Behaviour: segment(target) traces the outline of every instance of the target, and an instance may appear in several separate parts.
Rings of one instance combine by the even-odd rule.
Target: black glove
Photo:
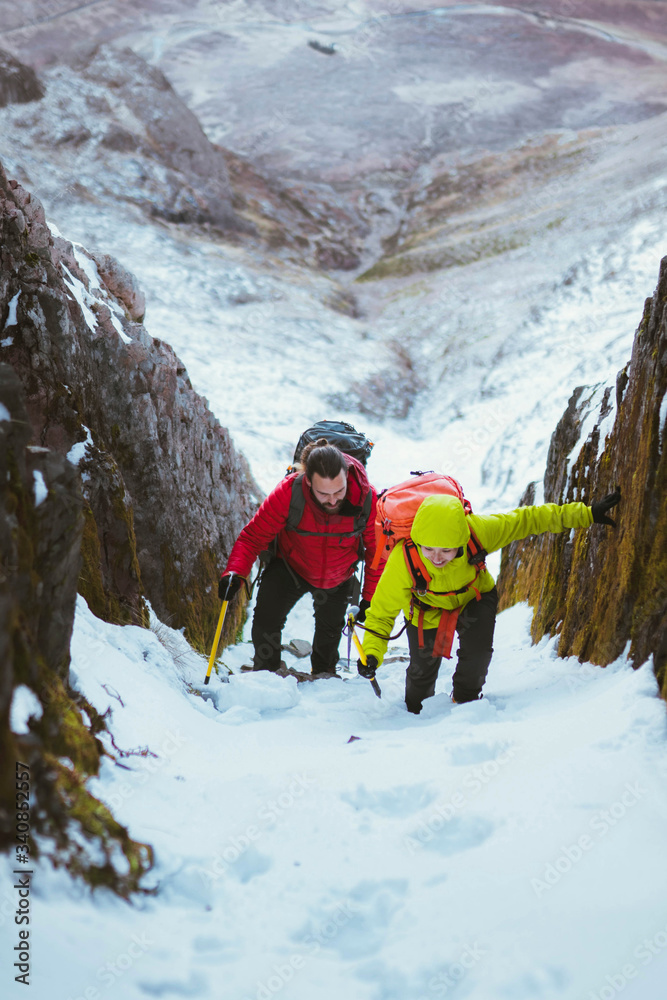
[[[366,679],[373,679],[375,676],[376,670],[378,666],[378,659],[373,655],[367,655],[367,663],[364,665],[359,659],[357,662],[357,669],[359,674]]]
[[[371,602],[366,600],[362,599],[359,605],[359,611],[356,616],[355,622],[360,624],[365,622],[366,611],[369,609]]]
[[[607,512],[612,508],[618,504],[621,498],[621,491],[619,486],[617,486],[615,492],[607,495],[600,500],[592,503],[591,508],[594,523],[606,524],[616,528],[616,522],[607,516]]]
[[[220,600],[225,600],[230,601],[238,592],[245,581],[243,577],[238,574],[230,573],[222,576],[219,581],[218,592]]]

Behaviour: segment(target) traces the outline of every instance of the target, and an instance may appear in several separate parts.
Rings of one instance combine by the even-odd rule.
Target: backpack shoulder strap
[[[405,561],[413,582],[413,588],[419,594],[425,594],[427,591],[432,578],[426,569],[417,548],[415,544],[410,538],[404,541],[403,549]]]
[[[356,531],[363,532],[367,525],[370,518],[373,498],[372,491],[369,487],[360,512],[355,518],[354,526]]]
[[[292,489],[288,517],[285,526],[286,530],[293,531],[297,529],[305,510],[305,498],[302,483],[304,474],[297,475],[292,483]]]
[[[481,570],[485,568],[485,560],[488,554],[482,545],[479,539],[469,523],[470,534],[470,538],[467,545],[468,562]]]

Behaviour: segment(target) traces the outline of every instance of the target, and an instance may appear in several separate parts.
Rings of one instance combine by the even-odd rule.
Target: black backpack
[[[343,452],[353,457],[366,466],[373,447],[373,442],[368,440],[364,434],[356,430],[351,424],[341,421],[322,420],[316,423],[302,433],[295,450],[293,461],[293,465],[288,468],[288,473],[294,471],[294,467],[299,460],[303,449],[309,444],[323,437]]]

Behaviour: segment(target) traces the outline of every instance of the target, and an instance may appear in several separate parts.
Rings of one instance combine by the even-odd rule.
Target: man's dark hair
[[[330,479],[335,479],[341,471],[347,471],[347,465],[343,453],[335,446],[329,443],[326,438],[321,438],[305,446],[299,460],[308,479],[312,482],[312,477],[316,473],[323,478]]]

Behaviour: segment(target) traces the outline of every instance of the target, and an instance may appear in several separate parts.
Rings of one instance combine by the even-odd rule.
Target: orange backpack
[[[429,495],[442,494],[457,497],[461,502],[467,515],[472,513],[472,508],[469,502],[464,496],[461,485],[453,477],[431,471],[431,472],[413,472],[411,478],[385,490],[378,496],[375,526],[376,548],[372,568],[377,568],[381,562],[387,559],[396,542],[402,539],[408,539],[416,513],[423,500]]]

